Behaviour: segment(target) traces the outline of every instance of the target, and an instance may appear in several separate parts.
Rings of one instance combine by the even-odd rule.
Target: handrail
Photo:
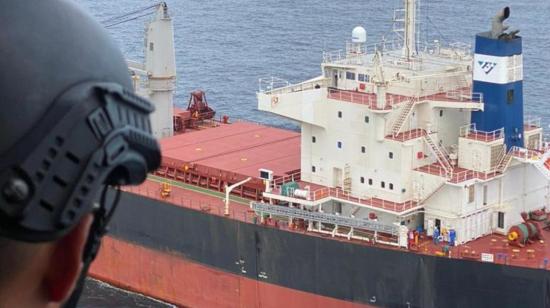
[[[541,153],[537,151],[529,149],[523,148],[516,146],[512,146],[514,147],[511,147],[510,151],[514,157],[515,157],[527,160],[539,160],[541,156]]]
[[[540,128],[541,126],[541,118],[539,117],[528,115],[530,116],[526,116],[524,120],[524,126],[529,129]]]
[[[489,132],[485,131],[477,130],[475,122],[470,124],[466,125],[460,127],[460,131],[459,133],[460,137],[471,139],[479,141],[489,142],[504,138],[504,128],[497,129]]]
[[[261,93],[274,95],[279,94],[283,94],[308,90],[319,88],[325,88],[329,86],[330,79],[326,78],[317,78],[300,83],[296,84],[291,84],[287,81],[283,79],[275,77],[268,78],[259,78],[259,92]]]
[[[344,101],[366,105],[371,109],[376,110],[391,110],[393,106],[413,99],[420,103],[431,101],[438,102],[467,103],[483,103],[483,93],[473,93],[468,90],[452,90],[435,94],[417,97],[415,96],[409,96],[387,93],[385,105],[381,108],[377,106],[377,98],[375,94],[371,93],[366,93],[350,90],[346,90],[334,88],[329,88],[328,94],[328,98],[337,100]]]
[[[365,105],[370,109],[377,110],[391,110],[393,106],[401,103],[406,101],[410,101],[411,97],[404,96],[398,95],[390,95],[392,94],[386,96],[385,104],[381,109],[377,105],[377,100],[376,95],[364,93],[356,91],[343,90],[334,88],[328,88],[328,98],[340,101],[350,102]]]

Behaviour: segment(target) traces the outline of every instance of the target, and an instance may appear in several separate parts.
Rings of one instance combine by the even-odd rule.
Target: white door
[[[484,228],[483,233],[485,235],[490,233],[490,216],[488,211],[484,211],[483,214],[483,224]]]
[[[483,216],[483,213],[478,213],[477,215],[476,213],[477,231],[475,237],[476,238],[480,237],[483,233],[484,232],[483,227],[484,225],[482,220]]]
[[[467,241],[471,240],[472,236],[472,216],[467,216],[465,220],[465,229],[466,239]]]
[[[333,168],[333,187],[342,187],[342,169],[338,168],[334,167],[336,168]]]
[[[429,236],[433,236],[434,224],[434,220],[432,219],[428,219],[427,222],[427,235]]]

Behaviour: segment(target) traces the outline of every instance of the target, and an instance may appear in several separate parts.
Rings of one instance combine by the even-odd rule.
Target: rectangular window
[[[340,150],[342,147],[342,142],[340,141],[337,142],[337,146]]]
[[[361,152],[364,153],[366,153],[366,147],[364,146],[361,147]]]
[[[441,117],[443,117],[443,110],[440,110],[439,115]]]
[[[266,180],[270,178],[269,173],[270,172],[264,171],[265,170],[260,169],[260,178],[262,179],[266,179]]]
[[[503,229],[504,227],[504,212],[498,212],[498,223],[497,227]]]
[[[338,118],[342,118],[342,111],[338,111]]]
[[[342,213],[342,203],[338,202],[335,202],[334,205],[334,212],[340,214]]]
[[[475,185],[470,185],[468,188],[468,203],[470,203],[474,202],[475,198]]]
[[[372,179],[368,179],[368,184],[371,185],[373,184],[373,180]]]
[[[312,143],[316,143],[316,137],[314,136],[312,136]]]
[[[363,74],[358,74],[358,80],[363,82],[367,82],[371,81],[368,79],[370,79],[369,75]]]
[[[487,201],[488,195],[487,197],[488,193],[488,187],[489,186],[485,185],[483,187],[483,205],[487,205],[488,202]]]
[[[507,102],[508,104],[512,104],[514,100],[514,89],[509,89],[507,92]]]
[[[351,72],[346,72],[346,79],[351,80],[355,80],[355,73]]]
[[[364,184],[365,180],[364,177],[360,177],[360,183],[363,184]]]
[[[389,189],[392,190],[393,190],[394,186],[393,187],[393,183],[389,183]]]
[[[316,167],[314,166],[312,166],[311,169],[314,174],[316,171]]]
[[[381,188],[385,188],[385,183],[383,180],[381,183]]]
[[[365,116],[364,121],[366,122],[364,123],[369,123],[369,116]]]
[[[393,152],[389,152],[389,158],[392,159],[393,159]]]

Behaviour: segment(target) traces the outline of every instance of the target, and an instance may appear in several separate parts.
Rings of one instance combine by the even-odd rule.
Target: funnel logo
[[[481,68],[487,75],[496,67],[497,63],[488,61],[478,61],[479,64]]]

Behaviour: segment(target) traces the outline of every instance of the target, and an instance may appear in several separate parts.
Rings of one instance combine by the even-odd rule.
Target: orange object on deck
[[[160,194],[162,198],[168,198],[170,196],[171,192],[171,187],[169,183],[165,182],[163,182],[162,184],[161,182],[161,187]]]

